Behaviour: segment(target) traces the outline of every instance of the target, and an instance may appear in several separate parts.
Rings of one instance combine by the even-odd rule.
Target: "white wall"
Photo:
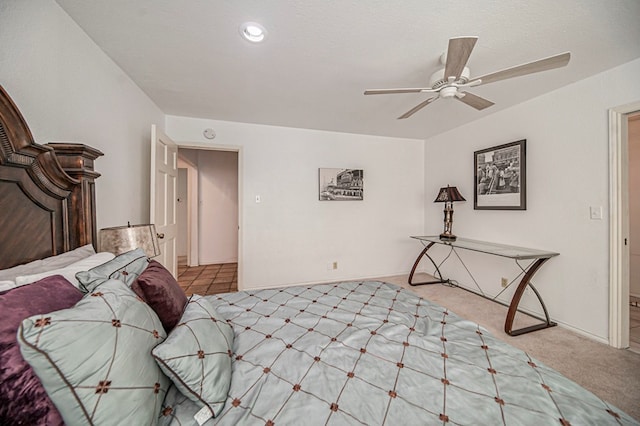
[[[168,135],[181,144],[210,146],[202,135],[203,129],[210,127],[216,130],[217,136],[214,143],[221,146],[241,147],[239,160],[240,172],[241,246],[239,264],[242,285],[245,289],[404,273],[410,269],[419,247],[407,237],[423,232],[423,141],[358,135],[168,116],[166,126]],[[364,201],[322,202],[318,200],[318,167],[364,168]],[[327,263],[338,261],[338,270],[327,270]],[[255,195],[261,195],[261,203],[255,203]]]
[[[149,221],[149,201],[150,125],[155,122],[162,128],[165,116],[113,61],[105,55],[63,10],[53,0],[3,0],[0,5],[0,83],[10,95],[24,116],[37,142],[42,144],[54,141],[80,142],[101,150],[105,155],[96,160],[95,169],[103,175],[96,183],[97,205],[98,228]]]
[[[630,294],[636,297],[640,297],[640,190],[640,115],[635,115],[634,119],[629,119],[628,134],[629,180],[629,226],[630,282]]]
[[[455,204],[454,233],[461,236],[560,252],[559,256],[548,261],[532,280],[542,295],[553,318],[571,327],[604,341],[608,338],[609,277],[608,152],[608,109],[640,100],[640,59],[600,74],[427,140],[425,150],[425,192],[434,196],[442,184],[457,185],[468,202]],[[527,211],[474,211],[473,206],[473,151],[527,138]],[[511,277],[516,269],[511,265],[486,256],[471,256],[470,269],[477,272],[487,290],[494,295],[499,289],[500,276]],[[441,204],[426,203],[425,227],[432,234],[440,233],[442,225]],[[472,282],[463,269],[451,270],[446,273],[466,284]],[[589,206],[603,206],[604,220],[590,220]],[[538,310],[531,297],[526,297],[524,306]]]

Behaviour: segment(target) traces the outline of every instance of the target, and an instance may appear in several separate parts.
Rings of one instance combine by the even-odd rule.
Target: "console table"
[[[411,236],[423,244],[424,248],[416,259],[408,279],[408,283],[413,286],[420,285],[442,283],[451,283],[450,279],[443,279],[439,267],[427,252],[435,244],[447,246],[455,253],[457,249],[468,250],[513,259],[524,274],[517,287],[509,304],[504,303],[496,298],[514,282],[509,283],[496,297],[489,297],[480,292],[462,287],[460,288],[508,307],[508,312],[506,317],[504,329],[507,334],[514,336],[558,325],[551,321],[545,305],[539,293],[531,282],[531,278],[544,263],[552,257],[556,256],[560,253],[550,252],[527,248],[463,238],[458,238],[454,241],[441,241],[438,236]],[[525,314],[542,321],[542,323],[519,329],[513,331],[513,323],[522,295],[527,287],[532,289],[543,309],[545,318],[540,317],[524,312]],[[438,280],[417,283],[413,283],[413,276],[418,265],[423,257],[427,257],[435,267]],[[524,267],[518,262],[522,260],[533,260],[528,266]]]

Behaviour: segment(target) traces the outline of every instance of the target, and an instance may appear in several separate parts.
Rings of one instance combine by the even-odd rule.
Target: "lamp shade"
[[[99,232],[99,251],[105,251],[110,252],[116,255],[138,248],[144,249],[143,250],[149,258],[160,255],[160,251],[154,224],[142,224],[140,225],[131,225],[101,229]]]
[[[448,186],[440,189],[437,197],[434,202],[449,202],[466,201],[464,197],[463,197],[455,186],[453,187]]]

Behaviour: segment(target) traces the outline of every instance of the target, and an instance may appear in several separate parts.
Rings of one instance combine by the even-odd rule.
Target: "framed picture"
[[[505,144],[474,152],[474,210],[526,210],[526,140],[520,140],[515,142]]]
[[[319,201],[340,201],[363,200],[363,170],[359,169],[321,168],[319,170]]]

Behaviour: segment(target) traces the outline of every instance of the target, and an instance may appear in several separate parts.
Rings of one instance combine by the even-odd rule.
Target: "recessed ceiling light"
[[[248,22],[240,25],[240,32],[243,37],[247,40],[251,42],[258,43],[263,41],[266,35],[266,31],[264,27],[258,23],[252,22]]]

